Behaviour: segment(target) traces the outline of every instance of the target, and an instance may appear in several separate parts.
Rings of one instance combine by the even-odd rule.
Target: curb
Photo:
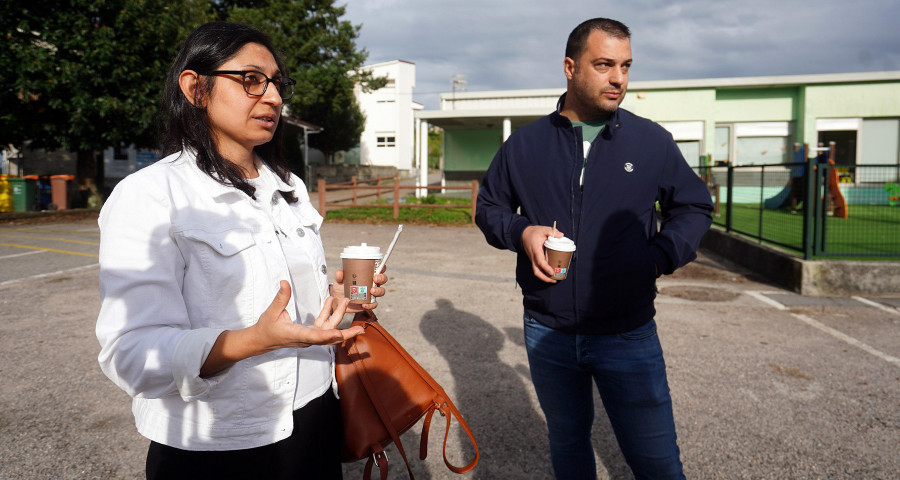
[[[890,261],[820,260],[804,260],[796,256],[767,245],[755,242],[742,236],[713,227],[706,234],[701,241],[700,248],[710,251],[753,271],[776,285],[806,296],[843,296],[866,295],[900,296],[900,285],[897,281],[900,276],[900,262]]]

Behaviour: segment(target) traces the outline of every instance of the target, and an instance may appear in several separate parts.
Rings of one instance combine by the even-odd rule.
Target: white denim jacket
[[[154,441],[185,450],[221,450],[244,449],[270,444],[290,436],[293,427],[292,414],[297,382],[320,382],[305,386],[305,390],[335,388],[331,347],[287,348],[245,359],[211,378],[200,378],[199,371],[220,333],[253,325],[275,296],[280,280],[292,281],[277,235],[292,236],[307,243],[316,286],[323,301],[328,292],[326,262],[319,232],[322,218],[311,204],[302,181],[292,176],[292,186],[277,179],[278,190],[292,191],[300,201],[289,205],[277,191],[270,200],[272,215],[242,191],[218,183],[198,168],[193,153],[184,152],[170,156],[123,179],[101,210],[100,289],[102,304],[95,332],[102,347],[98,358],[103,372],[133,398],[133,411],[139,433]],[[327,370],[319,363],[317,378],[303,378],[304,356],[307,362],[329,362]],[[286,310],[294,317],[293,296]]]

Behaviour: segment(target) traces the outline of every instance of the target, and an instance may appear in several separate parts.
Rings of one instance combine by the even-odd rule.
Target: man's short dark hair
[[[595,18],[583,22],[576,27],[569,35],[565,52],[566,57],[574,59],[581,54],[585,47],[587,39],[591,32],[596,31],[601,31],[614,38],[623,39],[630,39],[630,31],[628,27],[622,23],[618,21],[606,18]]]

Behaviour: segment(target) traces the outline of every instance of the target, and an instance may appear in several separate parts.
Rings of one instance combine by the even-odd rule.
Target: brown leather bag
[[[388,461],[383,449],[393,442],[406,463],[410,479],[414,477],[399,436],[412,427],[424,416],[420,447],[420,459],[426,459],[429,428],[434,412],[438,411],[447,419],[443,448],[444,462],[451,471],[461,474],[473,470],[479,459],[478,448],[471,430],[445,391],[380,324],[374,314],[368,311],[355,315],[353,325],[364,326],[365,333],[336,346],[336,374],[344,425],[344,463],[368,458],[365,468],[364,479],[370,480],[373,463],[379,467],[382,480],[387,480]],[[468,435],[475,449],[475,457],[470,463],[462,467],[453,466],[446,457],[446,446],[453,415]]]

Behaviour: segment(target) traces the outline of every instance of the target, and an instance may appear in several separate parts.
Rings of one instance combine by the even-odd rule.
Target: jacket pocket
[[[220,255],[224,257],[230,257],[254,245],[255,241],[251,232],[244,230],[229,230],[222,232],[209,232],[201,230],[185,230],[183,234],[185,238],[205,244]]]
[[[245,229],[229,229],[215,232],[198,229],[180,231],[181,240],[180,245],[185,263],[183,294],[194,327],[206,327],[243,328],[255,322],[256,317],[253,313],[255,268],[265,268],[265,261],[255,247],[256,243],[252,232]]]

